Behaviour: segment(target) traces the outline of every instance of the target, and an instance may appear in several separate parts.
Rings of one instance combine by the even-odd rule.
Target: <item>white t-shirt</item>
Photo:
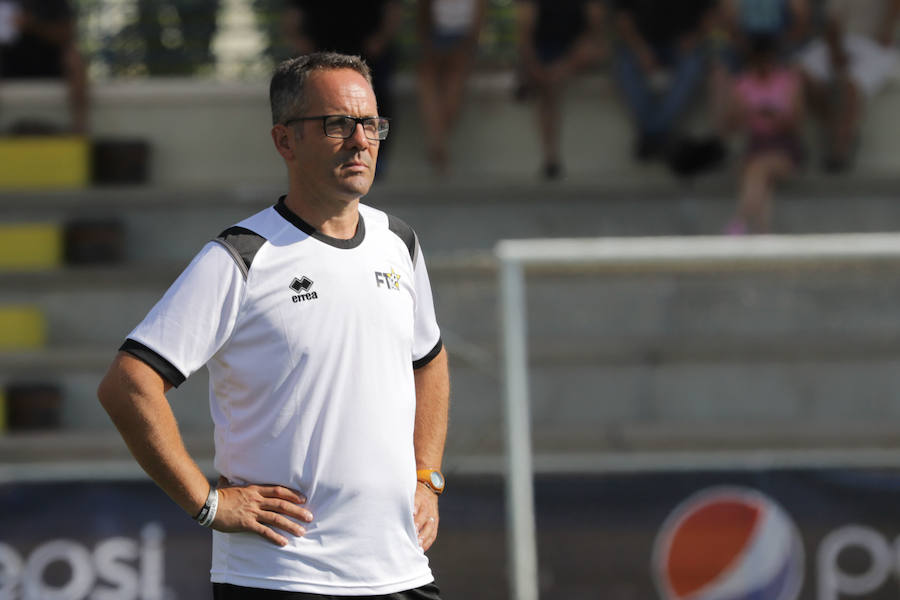
[[[248,218],[206,245],[122,346],[176,384],[206,364],[210,374],[210,408],[215,427],[215,469],[233,483],[279,484],[304,493],[314,517],[302,538],[283,532],[290,541],[283,549],[252,533],[213,533],[212,581],[243,586],[336,595],[380,595],[418,587],[433,580],[425,554],[418,544],[413,516],[416,470],[413,442],[415,399],[413,369],[430,361],[442,349],[426,268],[414,232],[401,221],[362,204],[357,235],[348,241],[325,237],[288,210],[281,199],[277,205]]]
[[[448,34],[459,34],[468,32],[472,27],[476,9],[476,0],[433,0],[432,7],[434,24],[437,31]]]

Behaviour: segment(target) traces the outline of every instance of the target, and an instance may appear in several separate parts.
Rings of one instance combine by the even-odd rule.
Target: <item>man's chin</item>
[[[351,194],[358,196],[362,196],[368,193],[373,183],[373,177],[368,175],[356,174],[354,175],[346,176],[341,178],[340,183],[342,189]]]
[[[372,186],[372,182],[375,178],[375,174],[370,172],[364,173],[345,173],[340,177],[341,187],[347,190],[351,190],[363,194],[367,194]]]

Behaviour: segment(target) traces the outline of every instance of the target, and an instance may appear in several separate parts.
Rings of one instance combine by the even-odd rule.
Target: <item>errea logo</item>
[[[318,296],[316,291],[310,291],[313,285],[313,281],[304,275],[300,278],[294,278],[289,285],[289,288],[297,294],[292,296],[292,302],[297,303],[317,299]]]
[[[392,268],[390,272],[375,272],[376,283],[377,287],[385,286],[387,289],[400,290],[400,274],[396,273]]]

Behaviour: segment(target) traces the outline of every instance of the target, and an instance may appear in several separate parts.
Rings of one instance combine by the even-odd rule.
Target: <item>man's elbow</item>
[[[109,414],[115,405],[115,401],[119,394],[119,387],[117,383],[120,379],[117,373],[116,362],[114,362],[109,368],[99,384],[97,390],[97,397],[101,405]]]

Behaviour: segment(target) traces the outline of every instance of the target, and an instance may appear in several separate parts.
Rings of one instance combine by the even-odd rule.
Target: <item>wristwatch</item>
[[[421,469],[417,471],[417,480],[425,485],[436,494],[439,495],[443,493],[445,486],[445,480],[443,475],[439,469]]]

